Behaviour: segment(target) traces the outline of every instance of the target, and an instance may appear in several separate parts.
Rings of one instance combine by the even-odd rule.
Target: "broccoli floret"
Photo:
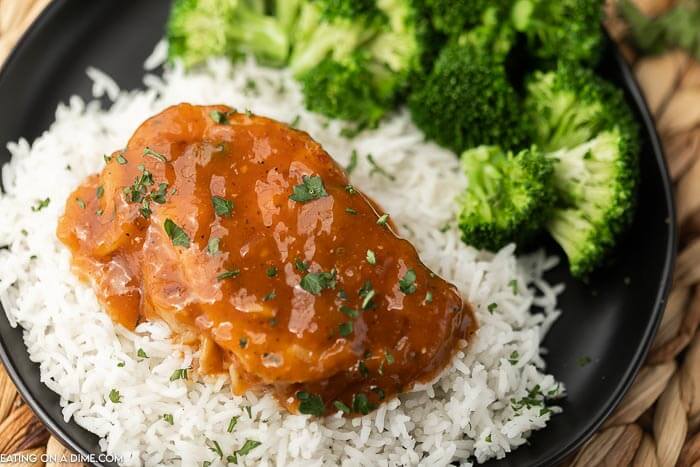
[[[576,64],[560,62],[555,71],[534,73],[526,83],[527,93],[525,100],[526,117],[530,122],[533,142],[548,152],[563,148],[570,148],[586,142],[602,131],[618,127],[622,128],[624,133],[633,134],[637,132],[636,123],[622,92],[616,87],[597,76],[590,70]]]
[[[290,67],[303,85],[306,106],[327,116],[349,120],[358,128],[374,127],[386,112],[393,109],[414,75],[426,68],[425,61],[429,40],[425,31],[423,18],[415,7],[415,0],[379,0],[375,2],[348,3],[346,8],[343,1],[321,0],[303,6],[297,27]]]
[[[374,84],[368,77],[366,73],[367,62],[364,56],[359,54],[341,62],[330,59],[326,59],[310,72],[304,75],[301,80],[307,108],[315,112],[354,122],[360,127],[375,126],[385,113],[389,105],[382,96],[378,95]]]
[[[513,0],[426,0],[426,6],[429,10],[432,23],[435,28],[439,31],[450,36],[459,36],[469,28],[477,25],[481,22],[483,14],[489,9],[500,15],[506,13]]]
[[[518,96],[507,78],[503,63],[495,56],[473,47],[452,43],[443,49],[424,85],[412,92],[407,101],[414,121],[430,139],[459,153],[466,149],[480,145],[498,144],[507,149],[519,148],[526,139],[526,132],[523,127],[524,121],[521,117],[521,106]]]
[[[600,265],[614,246],[620,235],[631,222],[634,210],[638,171],[635,135],[630,135],[618,127],[601,133],[589,141],[570,149],[563,149],[546,155],[554,164],[553,183],[561,204],[554,209],[546,228],[566,253],[572,275],[579,278],[584,278]]]
[[[264,0],[175,0],[167,26],[167,35],[169,42],[170,58],[180,58],[187,67],[204,61],[213,56],[225,56],[237,58],[246,53],[252,53],[265,62],[280,65],[285,63],[289,53],[289,43],[288,36],[275,18],[264,14]]]
[[[506,152],[496,146],[481,146],[467,151],[462,155],[461,163],[468,180],[467,190],[458,199],[459,207],[458,220],[463,239],[466,243],[479,248],[495,251],[512,242],[523,245],[533,238],[543,227],[553,205],[555,198],[550,180],[553,172],[553,164],[535,147],[524,150],[514,156],[512,152]]]
[[[604,39],[601,24],[603,13],[602,7],[604,0],[516,0],[511,13],[512,21],[516,29],[525,34],[530,52],[536,57],[546,60],[562,59],[582,62],[593,66],[599,59]]]

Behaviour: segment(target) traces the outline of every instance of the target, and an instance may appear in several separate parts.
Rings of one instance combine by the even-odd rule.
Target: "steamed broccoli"
[[[375,126],[384,114],[395,106],[399,96],[403,94],[413,75],[423,69],[429,38],[425,35],[424,20],[416,8],[416,0],[385,0],[354,2],[338,0],[318,0],[306,4],[302,7],[294,38],[294,45],[289,67],[302,83],[307,107],[331,117],[352,120],[358,127]]]
[[[462,155],[461,162],[468,179],[468,187],[458,200],[460,208],[458,220],[464,242],[479,248],[497,250],[512,242],[523,244],[530,240],[541,230],[554,203],[555,197],[550,179],[553,172],[553,164],[536,148],[526,149],[515,155],[496,146],[481,146],[467,151]]]
[[[527,95],[525,99],[525,113],[533,131],[532,138],[535,144],[547,151],[576,146],[589,140],[601,131],[619,127],[628,134],[636,133],[635,121],[621,91],[597,76],[590,70],[576,64],[560,62],[556,70],[548,72],[535,72],[527,83]]]
[[[561,205],[554,209],[546,228],[566,253],[572,275],[581,278],[585,277],[601,264],[624,230],[632,220],[638,172],[635,136],[622,129],[615,127],[574,148],[565,148],[546,156],[554,162],[553,182]]]
[[[602,8],[604,0],[516,0],[511,13],[512,21],[516,29],[525,34],[530,52],[536,57],[546,60],[562,59],[582,62],[593,66],[599,59],[604,40],[601,24],[603,12]]]
[[[450,36],[459,36],[469,28],[479,24],[484,13],[489,9],[497,11],[499,15],[507,12],[513,0],[425,0],[426,6],[428,8],[433,26],[439,31]]]
[[[289,52],[290,46],[288,36],[277,19],[265,14],[265,0],[175,0],[167,26],[167,35],[169,42],[169,51],[171,58],[180,58],[187,67],[204,61],[213,56],[225,56],[236,58],[247,53],[252,53],[263,61],[278,65],[284,64]]]
[[[459,153],[466,149],[480,145],[498,144],[507,149],[518,148],[526,140],[519,99],[514,89],[507,79],[505,68],[497,54],[488,53],[476,47],[453,43],[443,49],[424,85],[413,91],[407,100],[414,122],[430,139]]]

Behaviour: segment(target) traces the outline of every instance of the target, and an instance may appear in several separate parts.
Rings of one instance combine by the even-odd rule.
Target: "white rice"
[[[209,447],[215,439],[227,457],[250,439],[263,443],[237,461],[242,465],[445,465],[456,461],[464,465],[502,457],[527,441],[530,432],[544,427],[552,414],[538,406],[514,410],[512,399],[519,400],[537,384],[544,394],[561,397],[564,388],[550,375],[545,374],[540,342],[557,315],[556,296],[563,288],[550,286],[541,275],[557,261],[541,253],[517,259],[512,245],[492,256],[464,245],[453,222],[454,198],[466,184],[453,154],[425,140],[404,111],[390,118],[374,131],[367,131],[350,140],[339,135],[343,125],[305,111],[297,85],[285,72],[263,68],[251,60],[234,66],[221,59],[196,72],[186,73],[179,67],[167,68],[163,76],[146,75],[146,91],[122,91],[105,73],[89,68],[95,98],[106,96],[115,103],[105,111],[96,100],[86,103],[76,96],[57,109],[55,124],[32,144],[23,139],[8,145],[13,157],[1,172],[6,193],[0,196],[0,243],[11,247],[0,252],[0,298],[10,321],[24,327],[24,339],[32,360],[40,363],[42,382],[60,395],[64,416],[100,436],[102,448],[128,465],[225,463]],[[55,237],[56,224],[67,197],[86,175],[99,171],[103,164],[102,155],[124,146],[140,121],[179,101],[206,104],[223,103],[291,123],[299,115],[298,126],[312,134],[342,165],[347,163],[354,148],[361,157],[351,181],[377,200],[399,225],[402,234],[416,245],[425,263],[454,284],[476,308],[481,327],[466,353],[460,353],[438,380],[388,402],[369,415],[348,420],[336,415],[322,420],[285,413],[270,396],[233,397],[224,379],[170,382],[172,371],[188,366],[194,356],[189,349],[169,343],[167,327],[156,323],[141,324],[135,334],[113,325],[96,300],[93,292],[70,273],[70,254]],[[364,156],[369,153],[394,177],[393,181],[375,172]],[[165,49],[161,44],[145,66],[149,70],[161,63]],[[31,206],[48,197],[52,200],[46,208],[34,213]],[[114,404],[108,396],[112,388],[119,391],[122,401]],[[256,93],[245,89],[250,79],[258,84]],[[230,419],[239,416],[234,431],[227,433]],[[174,416],[172,426],[163,419],[164,413]],[[136,357],[140,347],[150,358]],[[543,309],[533,314],[532,306]]]

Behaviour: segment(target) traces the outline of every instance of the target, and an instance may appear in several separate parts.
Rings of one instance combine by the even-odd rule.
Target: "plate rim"
[[[660,140],[657,129],[645,98],[629,65],[624,59],[619,49],[605,32],[613,58],[622,74],[622,78],[626,85],[626,90],[636,105],[642,125],[649,137],[649,142],[660,174],[663,188],[665,207],[669,214],[669,233],[661,280],[659,284],[652,311],[652,317],[647,324],[641,345],[638,345],[632,361],[614,392],[608,396],[605,409],[600,412],[599,416],[588,424],[578,438],[560,448],[558,452],[544,459],[546,466],[559,463],[590,439],[619,404],[630,388],[650,349],[655,334],[659,327],[671,288],[673,273],[678,251],[678,228],[674,193],[663,147]],[[87,459],[100,454],[91,452],[67,434],[53,417],[46,412],[15,367],[4,339],[0,339],[0,359],[22,398],[51,433],[65,446]],[[33,36],[55,17],[58,12],[68,4],[70,0],[53,0],[36,18],[19,39],[0,69],[0,82],[4,81],[9,70]],[[90,461],[91,465],[101,466],[114,464],[104,463],[99,459]],[[62,423],[73,424],[94,436],[97,436],[71,420]],[[23,351],[27,352],[25,344]]]

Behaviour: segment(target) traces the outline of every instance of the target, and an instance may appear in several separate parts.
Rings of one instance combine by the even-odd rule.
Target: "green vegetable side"
[[[548,231],[566,253],[572,275],[584,279],[604,263],[633,217],[638,175],[638,128],[621,92],[593,72],[605,42],[601,27],[603,0],[275,0],[175,0],[168,25],[169,55],[190,67],[220,55],[236,60],[250,53],[266,65],[288,68],[300,83],[308,109],[347,122],[349,133],[377,126],[386,115],[404,104],[426,137],[460,155],[469,186],[456,200],[459,226],[465,243],[494,251],[512,242],[524,247]]]

